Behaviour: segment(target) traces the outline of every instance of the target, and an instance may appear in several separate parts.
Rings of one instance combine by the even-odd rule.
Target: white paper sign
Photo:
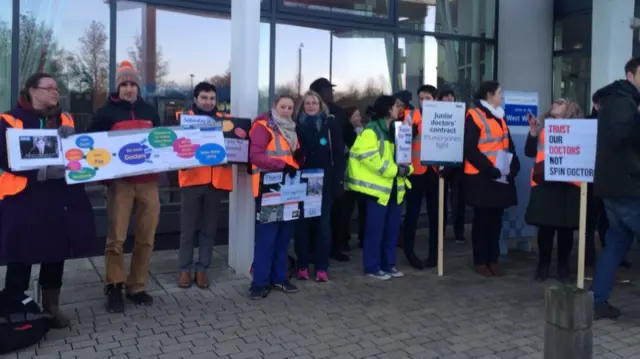
[[[448,165],[454,164],[459,165],[463,162],[464,127],[465,115],[465,104],[461,102],[451,102],[425,101],[423,105],[421,131],[421,148],[420,159],[423,164]]]
[[[22,171],[35,169],[49,166],[62,165],[63,163],[59,138],[57,129],[23,129],[7,128],[6,136],[7,146],[7,155],[9,167],[14,171]]]
[[[597,121],[592,119],[545,119],[544,139],[545,165],[545,180],[563,182],[593,182],[596,152],[597,132]]]
[[[412,130],[411,126],[398,121],[394,122],[395,128],[395,156],[396,164],[401,165],[406,165],[411,164],[411,160]]]

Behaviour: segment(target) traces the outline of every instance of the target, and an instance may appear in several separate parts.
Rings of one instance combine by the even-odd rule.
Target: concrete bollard
[[[593,335],[592,331],[593,313],[593,297],[591,292],[571,286],[554,285],[545,290],[545,316],[544,359],[567,359],[572,358],[593,359]]]

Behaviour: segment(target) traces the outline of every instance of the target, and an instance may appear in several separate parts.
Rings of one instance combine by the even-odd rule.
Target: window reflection
[[[565,97],[577,102],[585,112],[589,112],[591,101],[590,76],[591,69],[590,58],[590,54],[586,53],[576,53],[574,54],[568,54],[554,57],[553,66],[553,76],[554,80],[553,95],[554,98],[561,97]]]
[[[573,15],[570,17],[555,21],[554,36],[554,51],[569,50],[589,50],[591,47],[591,39],[592,17],[591,13],[585,14]]]
[[[8,1],[0,2],[0,111],[6,111],[12,104],[10,103],[11,93],[11,69],[12,39],[12,2]]]
[[[389,10],[389,4],[390,0],[379,0],[375,1],[365,0],[284,0],[283,2],[286,7],[310,10],[316,10],[342,14],[381,18],[388,18]]]
[[[488,38],[494,38],[496,0],[431,0],[427,1],[399,0],[398,7],[398,20],[401,27],[424,31],[463,35]]]

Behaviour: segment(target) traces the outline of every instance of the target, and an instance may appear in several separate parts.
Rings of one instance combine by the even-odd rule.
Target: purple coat
[[[15,175],[26,176],[28,181],[26,188],[15,196],[8,196],[0,202],[0,265],[11,262],[32,264],[61,261],[73,257],[86,256],[95,243],[95,222],[91,204],[82,184],[67,185],[64,179],[41,181],[37,181],[37,170],[16,172]],[[40,119],[36,113],[20,105],[6,113],[22,121],[25,129],[40,129]],[[8,165],[6,135],[7,123],[0,119],[0,170],[11,172]],[[58,117],[58,127],[61,122]]]

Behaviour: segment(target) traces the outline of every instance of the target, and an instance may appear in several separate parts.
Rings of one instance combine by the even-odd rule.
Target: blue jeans
[[[294,244],[297,261],[297,269],[307,269],[309,266],[309,259],[312,231],[315,235],[315,239],[314,262],[316,271],[320,270],[327,271],[329,264],[329,257],[331,249],[331,216],[332,202],[331,197],[327,191],[323,195],[321,213],[321,217],[303,218],[298,220],[295,226],[295,239]]]
[[[381,270],[387,271],[396,266],[396,252],[401,222],[401,205],[397,203],[397,196],[395,181],[387,207],[377,203],[377,198],[368,197],[366,200],[366,209],[367,213],[363,247],[363,258],[364,272],[367,274],[375,273]]]
[[[272,284],[283,284],[287,279],[288,250],[289,242],[293,234],[294,224],[293,220],[287,222],[257,223],[256,226],[253,267],[253,278],[251,288],[256,289],[264,288]]]
[[[591,290],[594,295],[594,304],[600,304],[608,300],[614,283],[617,271],[621,263],[627,254],[636,236],[640,235],[640,198],[604,198],[603,200],[610,226],[606,234],[606,245],[597,261]]]

